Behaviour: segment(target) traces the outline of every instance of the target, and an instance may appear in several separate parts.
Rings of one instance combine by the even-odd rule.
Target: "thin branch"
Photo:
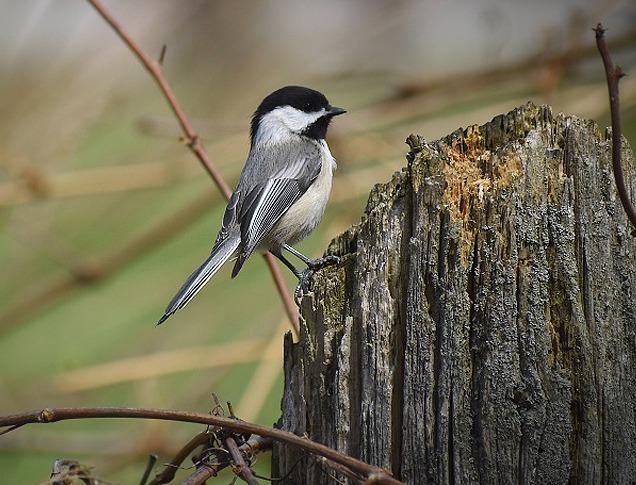
[[[157,455],[151,454],[149,456],[147,464],[145,468],[144,473],[140,481],[140,485],[146,485],[146,484],[151,472],[155,465],[157,461]]]
[[[185,113],[181,107],[170,85],[165,77],[160,63],[148,56],[98,0],[87,0],[110,26],[139,60],[157,84],[177,119],[185,136],[185,141],[188,146],[195,154],[226,199],[230,198],[232,191],[209,158],[206,151],[199,141],[198,135],[190,123]]]
[[[286,431],[267,427],[235,419],[219,416],[179,411],[141,408],[90,408],[46,408],[42,410],[0,417],[0,427],[6,427],[36,423],[49,423],[67,420],[117,418],[151,419],[204,424],[239,433],[252,434],[270,438],[304,450],[315,455],[322,456],[349,469],[366,477],[368,483],[380,483],[390,485],[398,485],[402,483],[390,476],[389,472],[380,468],[368,464],[318,443]]]
[[[167,45],[165,44],[163,44],[158,60],[159,65],[162,66],[164,62],[167,49]]]
[[[161,62],[153,59],[148,55],[141,48],[106,9],[99,0],[87,0],[111,27],[137,58],[155,81],[165,98],[178,121],[184,135],[184,140],[186,144],[199,160],[225,198],[229,201],[232,191],[210,159],[197,133],[194,129],[177,99],[169,83],[164,75]],[[264,255],[294,332],[299,335],[298,309],[295,305],[287,288],[281,272],[272,255],[268,253]]]
[[[216,468],[210,465],[204,464],[187,477],[181,482],[181,485],[200,485],[204,484],[208,479],[217,475]]]
[[[625,74],[621,68],[613,63],[605,37],[605,30],[599,22],[595,30],[596,44],[604,65],[609,93],[612,130],[612,156],[613,170],[618,193],[622,204],[632,225],[636,228],[636,211],[630,201],[625,184],[621,161],[621,149],[622,139],[619,100],[619,81]]]
[[[4,430],[0,431],[0,436],[7,434],[25,425],[23,424],[17,424],[12,426],[11,426]]]
[[[229,451],[236,468],[235,473],[243,479],[247,483],[250,485],[258,485],[259,483],[255,478],[249,466],[245,461],[243,456],[234,438],[233,437],[229,437],[224,440],[227,450]]]
[[[315,461],[323,468],[327,467],[349,478],[352,482],[356,484],[363,483],[364,478],[361,478],[359,475],[352,472],[348,468],[336,463],[332,462],[327,459],[323,457],[316,457]]]
[[[209,463],[201,463],[198,469],[182,481],[181,485],[199,485],[204,483],[209,478],[217,476],[219,472],[230,464],[228,460],[227,462],[213,464]],[[251,458],[257,454],[271,449],[273,445],[272,439],[258,436],[253,438],[239,447],[240,452]]]
[[[201,432],[194,437],[180,449],[170,462],[165,467],[162,472],[158,473],[152,481],[147,485],[159,485],[168,483],[172,481],[178,469],[186,458],[198,447],[203,445],[209,441],[211,437],[210,433],[206,432]]]

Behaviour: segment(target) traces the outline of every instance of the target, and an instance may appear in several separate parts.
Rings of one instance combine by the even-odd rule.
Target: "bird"
[[[346,113],[345,109],[331,105],[324,94],[314,89],[294,85],[283,87],[267,95],[258,106],[251,119],[249,152],[236,187],[229,200],[223,216],[221,226],[209,256],[187,279],[167,306],[157,325],[166,321],[171,315],[185,307],[228,260],[235,259],[231,278],[235,278],[253,251],[269,251],[299,278],[296,294],[305,290],[313,273],[326,266],[339,263],[339,257],[332,255],[311,259],[292,247],[314,230],[321,220],[331,191],[333,171],[336,167],[336,162],[330,151],[326,141],[327,130],[333,117]],[[284,250],[306,264],[306,269],[300,271],[283,254]]]

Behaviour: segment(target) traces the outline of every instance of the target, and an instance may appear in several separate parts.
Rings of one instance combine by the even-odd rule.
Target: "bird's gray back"
[[[254,187],[272,178],[302,177],[306,173],[313,173],[320,170],[321,158],[319,142],[300,136],[296,136],[286,141],[273,144],[256,145],[251,149],[240,177],[237,189],[242,193],[248,192]]]

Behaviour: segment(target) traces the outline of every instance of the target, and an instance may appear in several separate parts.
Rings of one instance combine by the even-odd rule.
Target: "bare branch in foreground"
[[[155,60],[144,52],[141,48],[106,9],[99,0],[86,0],[93,6],[100,16],[104,19],[139,60],[157,84],[178,121],[184,135],[184,140],[186,144],[195,155],[212,179],[227,201],[231,197],[232,191],[210,159],[202,143],[198,134],[194,129],[178,101],[174,92],[163,72],[162,63],[166,51],[162,49],[159,60]],[[264,257],[267,263],[295,334],[299,336],[299,329],[298,310],[293,301],[287,288],[280,269],[271,254],[267,253]]]
[[[146,485],[148,479],[152,470],[154,467],[156,463],[158,458],[157,455],[151,454],[148,459],[148,461],[141,479],[140,481],[140,485]]]
[[[198,434],[194,437],[180,449],[171,461],[167,464],[162,472],[158,473],[152,481],[147,485],[159,485],[168,483],[172,481],[177,471],[185,459],[197,448],[208,442],[212,438],[208,432],[203,432]]]
[[[370,465],[316,442],[289,432],[239,420],[215,415],[168,410],[139,408],[97,408],[46,408],[42,410],[0,417],[0,427],[19,427],[27,424],[42,423],[51,423],[66,420],[116,418],[149,419],[196,423],[219,427],[225,430],[270,438],[299,448],[314,455],[321,456],[365,477],[366,483],[394,485],[398,485],[402,483],[391,476],[389,472],[381,468]]]
[[[636,211],[630,201],[625,182],[621,162],[621,142],[622,136],[619,101],[619,81],[625,74],[621,68],[613,63],[605,37],[605,30],[600,22],[594,30],[595,31],[596,43],[603,62],[607,81],[610,102],[610,106],[612,129],[612,156],[613,170],[616,184],[620,199],[629,219],[636,230]]]
[[[242,478],[250,485],[258,485],[259,482],[256,480],[249,466],[245,461],[241,452],[234,438],[229,437],[224,440],[227,448],[231,455],[236,467],[235,473]]]
[[[221,470],[230,465],[229,461],[222,463],[211,463],[207,460],[199,463],[197,469],[190,475],[182,481],[181,485],[199,485],[205,483],[209,478],[217,476]],[[252,438],[238,448],[241,454],[247,456],[250,460],[258,454],[271,449],[273,445],[273,440],[269,438],[265,438],[258,436]]]

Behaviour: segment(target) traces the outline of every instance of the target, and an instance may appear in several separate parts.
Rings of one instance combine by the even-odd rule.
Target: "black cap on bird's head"
[[[290,108],[306,114],[307,125],[299,128],[299,134],[316,139],[321,139],[325,138],[328,125],[332,117],[347,112],[343,108],[331,106],[326,97],[318,91],[309,88],[298,86],[286,86],[275,91],[264,98],[253,115],[251,126],[251,138],[253,143],[262,119],[266,115],[279,108]],[[302,120],[294,120],[300,122]]]

